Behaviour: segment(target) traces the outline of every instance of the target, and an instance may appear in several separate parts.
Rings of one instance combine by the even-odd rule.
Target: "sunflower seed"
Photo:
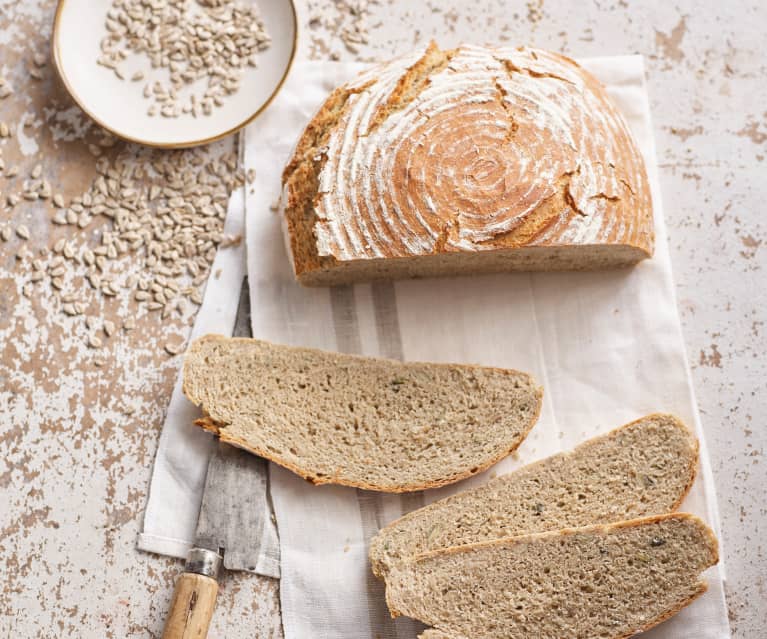
[[[165,350],[171,355],[176,355],[181,352],[183,348],[183,344],[174,344],[169,342],[164,345]]]
[[[110,320],[104,320],[103,326],[103,330],[107,337],[111,337],[114,333],[116,329],[114,322]]]

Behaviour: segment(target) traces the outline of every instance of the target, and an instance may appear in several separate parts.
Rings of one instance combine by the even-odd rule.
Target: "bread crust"
[[[652,255],[654,242],[651,197],[644,162],[630,131],[601,84],[573,61],[558,54],[524,47],[491,49],[468,46],[442,52],[433,41],[426,48],[372,68],[334,92],[309,123],[284,174],[286,226],[297,280],[306,285],[330,285],[378,279],[522,270],[575,270],[627,266]],[[570,246],[582,250],[562,254]],[[517,158],[518,147],[528,150]],[[353,138],[353,150],[344,142]],[[542,117],[528,117],[532,110]]]
[[[526,438],[538,419],[542,408],[543,388],[536,384],[534,391],[536,409],[525,424],[520,436],[514,445],[481,463],[461,472],[448,474],[440,480],[415,484],[372,484],[362,481],[352,481],[337,474],[320,476],[287,460],[283,457],[273,452],[251,444],[227,433],[227,424],[217,421],[208,414],[195,421],[196,425],[217,436],[222,441],[269,460],[295,473],[314,485],[336,484],[368,490],[392,493],[403,493],[436,488],[456,482],[482,472],[514,452]],[[185,382],[182,386],[184,393],[191,402],[204,409],[202,400]],[[481,368],[511,374],[523,375],[533,380],[528,374],[511,369],[504,369],[497,367],[481,367],[461,364],[462,368]],[[250,341],[249,338],[227,338],[221,335],[211,334],[200,337],[198,341],[225,339],[231,341]],[[344,355],[351,358],[370,359],[357,355]],[[381,360],[402,363],[386,358],[375,358]]]

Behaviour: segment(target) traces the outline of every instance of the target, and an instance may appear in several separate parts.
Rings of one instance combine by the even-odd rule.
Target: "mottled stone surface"
[[[566,2],[562,0],[445,0],[421,3],[381,1],[362,12],[350,12],[357,2],[301,2],[304,21],[302,55],[348,59],[391,56],[433,36],[445,47],[461,42],[529,44],[579,56],[631,53],[645,54],[663,194],[682,321],[719,494],[732,626],[736,638],[761,639],[767,614],[767,563],[764,530],[767,525],[766,382],[767,287],[764,280],[767,231],[761,209],[767,197],[767,71],[763,50],[767,5],[760,2]],[[164,325],[154,316],[139,317],[137,331],[117,335],[108,342],[108,365],[97,369],[77,338],[75,324],[50,309],[49,299],[22,299],[14,254],[20,245],[0,244],[0,637],[158,637],[179,563],[133,550],[159,429],[180,358],[170,358],[155,345],[170,336],[185,337],[189,326],[178,319]],[[67,121],[67,104],[61,97],[52,111],[50,67],[42,84],[25,77],[32,55],[45,47],[53,9],[52,0],[0,0],[0,71],[24,97],[0,103],[0,121],[28,112],[42,122]],[[232,576],[225,581],[210,637],[280,636],[276,583],[250,576]],[[48,136],[43,148],[49,160],[60,163],[62,184],[74,194],[89,181],[91,160],[80,141]],[[19,206],[10,212],[0,205],[0,225],[10,218],[33,229],[32,245],[43,245],[62,230],[53,228],[38,208]],[[129,300],[101,301],[104,314],[118,316],[133,312]],[[370,40],[345,46],[339,36],[354,40]]]

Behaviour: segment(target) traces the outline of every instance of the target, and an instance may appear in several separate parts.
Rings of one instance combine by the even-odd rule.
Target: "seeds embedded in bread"
[[[393,522],[378,533],[372,540],[369,554],[374,572],[380,577],[395,564],[423,552],[522,534],[619,521],[669,512],[677,508],[694,480],[698,458],[698,442],[684,424],[672,415],[652,414],[581,444],[573,450],[552,456],[490,481],[479,487],[462,492],[419,509]]]
[[[393,616],[407,615],[432,626],[438,631],[421,635],[429,639],[530,639],[563,639],[624,639],[666,620],[702,594],[707,587],[700,574],[718,561],[717,542],[711,530],[699,519],[690,514],[672,514],[623,522],[528,535],[430,552],[401,564],[386,575],[387,601]]]

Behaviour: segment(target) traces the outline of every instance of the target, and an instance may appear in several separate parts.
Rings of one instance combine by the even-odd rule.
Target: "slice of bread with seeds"
[[[372,541],[369,555],[375,573],[381,577],[395,564],[423,552],[528,533],[614,522],[673,511],[678,507],[695,478],[698,458],[698,442],[684,424],[672,415],[652,414],[585,442],[573,450],[552,456],[490,481],[479,487],[439,501],[404,516],[383,529]]]
[[[669,514],[623,522],[526,535],[428,552],[396,565],[386,576],[386,598],[393,616],[410,616],[434,627],[421,635],[422,639],[543,639],[623,639],[653,627],[675,614],[707,590],[700,573],[718,562],[717,542],[711,530],[698,518],[689,514]]]

